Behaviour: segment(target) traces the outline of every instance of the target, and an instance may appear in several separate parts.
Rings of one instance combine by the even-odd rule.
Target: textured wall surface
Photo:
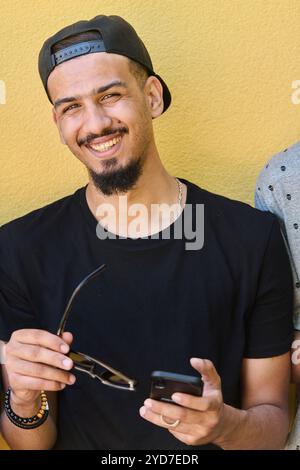
[[[99,13],[120,15],[131,21],[149,48],[156,69],[167,82],[173,93],[173,104],[169,111],[155,122],[158,144],[163,161],[171,173],[188,178],[212,191],[251,203],[256,176],[267,157],[298,139],[300,106],[291,103],[292,82],[300,78],[300,2],[296,0],[156,0],[147,3],[136,0],[85,0],[83,9],[81,0],[12,0],[1,3],[0,39],[1,43],[0,78],[6,84],[6,104],[0,104],[1,157],[0,190],[0,224],[72,192],[86,181],[86,174],[81,165],[60,142],[51,117],[51,107],[42,88],[37,71],[37,55],[44,39],[61,27],[80,18],[89,18]]]
[[[68,23],[99,14],[119,14],[132,23],[148,47],[156,70],[167,82],[173,94],[173,104],[167,113],[155,122],[157,140],[162,159],[171,173],[189,179],[214,192],[252,203],[256,177],[266,159],[271,155],[298,140],[300,121],[300,105],[291,104],[292,82],[300,78],[300,0],[154,0],[150,1],[130,0],[11,0],[6,2],[2,0],[0,12],[0,80],[4,81],[6,90],[6,104],[0,104],[1,167],[0,178],[0,224],[70,193],[86,182],[86,173],[80,164],[60,142],[51,117],[51,107],[42,88],[37,71],[37,55],[44,39]]]

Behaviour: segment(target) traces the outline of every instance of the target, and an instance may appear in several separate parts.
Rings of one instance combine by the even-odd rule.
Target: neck
[[[178,184],[175,178],[169,174],[163,166],[157,152],[155,156],[147,159],[143,167],[143,172],[133,189],[129,190],[126,194],[120,195],[115,194],[108,196],[104,195],[99,189],[95,187],[91,179],[88,185],[86,195],[88,205],[95,218],[111,232],[126,236],[128,232],[128,226],[138,214],[130,215],[130,208],[134,209],[132,205],[137,204],[142,205],[142,210],[139,214],[139,220],[141,225],[150,227],[149,223],[151,223],[152,230],[141,230],[140,236],[145,236],[161,230],[174,221],[176,217],[172,220],[168,222],[159,221],[153,225],[153,221],[151,221],[151,208],[155,205],[167,204],[169,206],[178,203]],[[182,205],[184,204],[186,189],[183,184],[183,192]],[[113,209],[108,212],[101,208],[107,208],[107,205]],[[105,213],[105,223],[103,223],[104,219],[104,211]],[[126,208],[126,215],[123,213]]]

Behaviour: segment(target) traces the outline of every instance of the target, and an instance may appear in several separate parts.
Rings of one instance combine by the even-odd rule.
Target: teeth
[[[97,151],[98,151],[102,152],[107,150],[118,143],[121,139],[120,135],[119,137],[115,138],[112,139],[102,144],[93,144],[95,145],[90,144],[90,147]]]

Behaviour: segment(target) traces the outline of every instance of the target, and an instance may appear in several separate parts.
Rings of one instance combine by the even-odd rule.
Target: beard
[[[144,160],[142,156],[137,159],[130,162],[124,167],[113,169],[117,164],[117,159],[113,158],[103,162],[105,168],[105,172],[97,173],[90,169],[88,170],[95,187],[101,191],[106,196],[123,194],[133,188],[141,175],[143,167]]]

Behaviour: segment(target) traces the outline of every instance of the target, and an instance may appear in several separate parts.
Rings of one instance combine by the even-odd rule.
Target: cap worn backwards
[[[48,91],[47,84],[48,78],[50,74],[56,66],[68,60],[82,55],[99,52],[113,53],[125,56],[145,67],[150,75],[157,77],[163,88],[164,112],[170,106],[171,100],[171,95],[167,86],[161,77],[154,72],[152,62],[149,54],[145,46],[132,26],[122,18],[118,16],[111,16],[99,15],[90,20],[80,21],[65,27],[49,38],[44,43],[39,54],[38,66],[41,79],[49,100],[51,101]],[[52,53],[53,46],[64,39],[88,31],[98,31],[101,37],[99,40],[83,41],[67,47],[55,53]]]

